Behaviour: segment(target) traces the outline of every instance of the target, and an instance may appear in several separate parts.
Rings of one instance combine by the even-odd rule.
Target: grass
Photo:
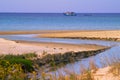
[[[86,67],[82,64],[80,65],[81,73],[82,74],[77,74],[73,71],[75,70],[71,71],[66,69],[65,68],[63,73],[63,71],[61,72],[62,71],[57,71],[57,73],[53,74],[51,74],[43,72],[42,75],[41,79],[39,80],[94,80],[94,78],[93,73],[98,69],[96,65],[92,59],[89,63],[89,67],[88,68]]]
[[[95,75],[94,75],[99,68],[97,66],[94,62],[95,61],[91,59],[89,63],[89,67],[87,69],[82,63],[81,66],[80,64],[81,74],[76,74],[75,72],[71,72],[67,70],[65,70],[65,73],[68,73],[65,75],[62,73],[58,72],[57,76],[55,75],[48,76],[48,74],[46,75],[44,72],[44,78],[48,78],[49,77],[50,80],[95,80],[97,79],[95,79],[94,78]],[[111,75],[113,74],[113,80],[117,78],[117,80],[119,80],[120,78],[120,58],[119,57],[115,55],[111,55],[111,57],[106,57],[108,56],[103,57],[104,61],[103,59],[103,63],[100,64],[104,66],[103,67],[111,66],[110,67],[110,71],[109,69],[108,74],[112,74]],[[97,80],[101,80],[102,79],[98,79]],[[109,77],[109,76],[110,75],[106,76]]]
[[[76,74],[75,72],[72,72],[68,70],[65,70],[66,75],[65,75],[61,72],[56,73],[58,74],[48,74],[50,73],[46,74],[48,73],[43,73],[41,78],[39,79],[42,80],[94,80],[93,73],[92,75],[92,70],[88,69],[84,69],[84,72],[80,74]]]
[[[32,67],[36,65],[32,63],[35,61],[32,61],[32,57],[33,58],[37,56],[35,53],[29,53],[31,54],[17,55],[10,55],[12,54],[6,55],[1,55],[0,58],[0,68],[1,72],[0,70],[1,76],[0,74],[0,79],[6,80],[8,78],[8,74],[10,77],[10,75],[14,75],[8,80],[12,79],[10,80],[26,80],[24,79],[28,77],[27,76],[26,72],[32,72],[31,74],[35,76],[30,79],[34,78],[32,79],[35,80],[36,80],[36,75],[38,74],[34,71],[34,67]],[[90,68],[88,71],[87,69],[83,72],[85,73],[80,74],[82,75],[80,77],[79,75],[74,73],[75,72],[70,72],[66,70],[65,73],[66,71],[67,75],[63,75],[63,74],[59,72],[58,76],[45,73],[44,70],[41,74],[41,77],[37,80],[47,80],[45,79],[52,80],[93,80],[92,78]],[[55,67],[56,65],[53,61],[49,64],[51,64],[51,66]],[[2,73],[3,72],[5,73]]]
[[[34,71],[34,67],[32,67],[36,65],[32,62],[34,62],[32,58],[34,58],[38,56],[34,53],[29,53],[31,54],[17,55],[1,55],[0,58],[0,80],[7,80],[8,76],[9,75],[13,75],[10,80],[29,80],[29,79],[36,80],[94,80],[94,74],[98,69],[98,68],[93,59],[92,58],[89,62],[89,66],[90,67],[86,68],[83,63],[82,65],[81,63],[80,68],[81,73],[80,74],[76,74],[74,71],[72,72],[68,70],[64,70],[64,71],[66,74],[67,75],[62,74],[64,73],[58,72],[58,74],[50,74],[43,71],[41,73],[41,77],[39,78],[36,77],[37,73],[37,72]],[[113,75],[119,77],[120,79],[120,58],[116,57],[114,56],[116,55],[110,55],[112,56],[111,58],[106,56],[102,59],[104,59],[104,63],[100,63],[104,66],[102,67],[106,67],[107,65],[111,66],[110,73],[113,73]],[[32,72],[30,73],[34,76],[28,79],[27,77],[27,74],[24,72]],[[54,62],[50,62],[51,66],[56,67],[56,64]]]
[[[113,73],[113,75],[119,77],[120,79],[120,58],[116,56],[115,56],[111,58],[111,62],[109,62],[109,66],[111,66],[111,68],[109,72]]]
[[[110,55],[109,53],[109,57],[107,56],[103,57],[102,61],[101,65],[102,63],[102,67],[110,67],[109,71],[107,72],[113,75],[115,79],[116,77],[118,80],[120,79],[120,59],[120,58],[118,54],[114,54]],[[119,78],[119,79],[118,79],[118,78]]]

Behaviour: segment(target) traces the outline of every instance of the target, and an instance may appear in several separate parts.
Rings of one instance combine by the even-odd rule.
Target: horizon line
[[[49,13],[48,14],[52,13],[51,14],[57,13],[55,14],[59,13],[58,14],[64,13],[66,12],[0,12],[0,14],[3,13],[27,13],[25,14],[30,13],[32,13],[41,14],[39,13],[44,14],[45,13],[45,14]],[[120,13],[110,12],[109,13],[107,12],[108,13],[102,12],[98,12],[100,13],[96,12],[97,13],[89,12],[90,13],[86,12],[87,13],[83,12],[76,12],[74,13],[83,14],[120,14]]]

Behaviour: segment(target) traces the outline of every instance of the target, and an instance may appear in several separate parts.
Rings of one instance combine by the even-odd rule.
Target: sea
[[[4,31],[21,30],[115,30],[120,29],[120,14],[118,13],[77,13],[77,16],[65,16],[64,14],[60,13],[0,13],[0,31]]]

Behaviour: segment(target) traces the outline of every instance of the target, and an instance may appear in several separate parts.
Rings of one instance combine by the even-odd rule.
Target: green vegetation
[[[42,58],[38,58],[35,60],[33,61],[40,66],[43,66],[47,64],[47,65],[56,66],[54,65],[59,66],[63,65],[61,66],[65,65],[63,64],[71,63],[84,58],[88,58],[87,57],[96,55],[101,52],[105,51],[105,50],[110,48],[107,48],[99,50],[88,51],[78,52],[74,52],[70,51],[72,52],[67,52],[63,54],[59,53],[57,54],[48,54],[44,52],[43,54],[44,54]]]
[[[12,54],[6,55],[1,55],[0,58],[0,80],[29,80],[27,76],[27,73],[31,73],[34,72],[34,68],[33,65],[34,65],[32,61],[32,57],[33,58],[38,56],[34,53],[28,53],[30,54],[18,55],[10,55]]]
[[[21,55],[23,56],[27,59],[32,59],[38,56],[36,55],[38,54],[32,53],[28,53],[30,54],[25,54]]]
[[[14,65],[15,64],[20,64],[22,67],[24,71],[29,71],[27,72],[33,71],[32,62],[31,60],[25,59],[29,56],[27,54],[25,55],[2,55],[1,60],[4,60],[9,62],[9,63]],[[30,55],[30,54],[29,53],[29,55]],[[27,55],[27,56],[26,57],[26,55]]]
[[[24,74],[23,70],[20,64],[10,64],[9,61],[5,60],[0,60],[0,80],[24,80],[26,74]]]
[[[34,68],[36,68],[36,63],[34,59],[34,58],[38,56],[34,53],[29,53],[31,54],[17,55],[1,55],[0,58],[0,80],[28,80],[32,79],[33,80],[37,80],[36,76],[37,74],[38,73],[34,71]],[[41,77],[37,79],[40,80],[92,80],[92,78],[90,70],[89,71],[87,70],[82,74],[80,74],[82,75],[78,77],[78,75],[74,73],[71,73],[65,72],[69,75],[64,75],[60,73],[58,76],[45,73],[44,70],[41,74]],[[58,54],[60,55],[58,56],[54,55],[53,56],[49,55],[50,60],[49,62],[51,63],[49,63],[51,67],[56,67],[57,65],[54,61],[55,59],[56,61],[59,57],[62,59],[62,57],[67,57],[68,55],[67,53],[67,55],[60,57],[60,56],[62,55]],[[32,77],[28,78],[28,73],[31,73],[32,75]],[[43,58],[47,60],[48,58],[48,56],[45,56],[47,57]],[[40,66],[39,63],[37,66],[41,67]],[[70,57],[69,59],[71,60]]]
[[[38,72],[34,71],[36,69],[42,69],[41,66],[41,64],[40,66],[38,61],[38,65],[36,61],[37,55],[34,53],[29,53],[31,54],[17,55],[1,55],[0,58],[0,80],[94,80],[94,74],[98,69],[98,68],[94,62],[94,60],[90,61],[89,66],[87,69],[82,63],[80,66],[80,68],[81,74],[76,74],[74,71],[72,72],[68,70],[64,70],[64,71],[66,74],[67,75],[62,74],[64,73],[58,72],[58,74],[53,74],[47,73],[43,71],[41,72],[41,76],[39,78],[36,76]],[[107,65],[111,66],[110,72],[111,72],[116,76],[120,77],[120,58],[114,57],[114,55],[112,55],[112,58],[107,58],[105,55],[104,62],[106,63],[102,63],[104,67],[105,66]],[[63,56],[64,58],[66,57],[70,55],[71,54],[66,54],[66,56],[60,55],[59,53],[59,56],[53,55],[53,56],[45,54],[46,55],[48,55],[42,59],[45,59],[43,60],[49,61],[46,63],[49,63],[51,67],[56,67],[58,64],[55,62],[54,61],[59,59],[63,59],[64,61]],[[28,73],[32,74],[31,75],[31,77],[28,77]],[[72,56],[77,56],[75,55],[74,55],[71,53]],[[70,58],[67,59],[71,60]],[[35,67],[38,66],[39,68]]]

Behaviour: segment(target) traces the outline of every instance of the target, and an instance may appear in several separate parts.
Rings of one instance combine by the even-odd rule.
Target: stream
[[[120,42],[109,41],[95,40],[89,40],[73,39],[66,39],[50,38],[36,38],[32,37],[36,35],[33,34],[31,35],[0,35],[0,38],[3,38],[13,40],[23,40],[30,41],[45,42],[50,42],[63,43],[78,44],[94,44],[106,46],[113,46],[113,47],[103,52],[102,52],[99,54],[98,55],[83,59],[79,61],[73,62],[75,63],[70,63],[60,68],[56,71],[50,72],[52,73],[56,73],[56,74],[60,71],[62,71],[64,75],[64,69],[70,70],[71,72],[71,70],[78,74],[80,73],[80,70],[81,64],[87,67],[89,66],[89,63],[91,60],[95,62],[95,63],[98,67],[102,67],[107,66],[107,65],[108,64],[104,65],[106,60],[109,59],[114,58],[112,57],[119,58],[120,58]]]

